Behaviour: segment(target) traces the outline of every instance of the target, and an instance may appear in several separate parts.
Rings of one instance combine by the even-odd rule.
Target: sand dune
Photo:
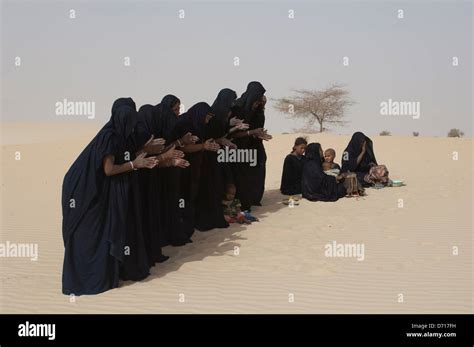
[[[296,134],[276,135],[266,146],[268,155],[266,189],[263,206],[254,210],[261,221],[250,226],[233,226],[222,231],[196,232],[192,244],[180,248],[166,247],[163,252],[171,256],[170,260],[153,268],[150,277],[141,283],[125,282],[121,287],[99,295],[77,297],[73,303],[70,297],[61,294],[61,277],[63,253],[60,200],[62,179],[67,169],[98,128],[87,124],[27,124],[3,123],[2,129],[3,138],[1,188],[1,242],[38,243],[40,258],[36,261],[24,258],[0,258],[0,313],[472,313],[472,220],[473,174],[472,139],[413,137],[372,137],[378,161],[387,165],[393,178],[403,179],[408,185],[400,188],[368,189],[368,196],[357,199],[343,199],[335,203],[310,202],[303,199],[294,209],[281,204],[282,197],[278,191],[283,160],[291,147]],[[331,258],[325,256],[324,246],[334,241],[341,243],[364,243],[366,256],[362,262],[352,258]],[[311,134],[308,139],[336,149],[339,158],[350,136]],[[458,152],[459,160],[452,160],[453,150]],[[459,246],[459,255],[453,255],[453,246]],[[21,160],[15,160],[15,152],[21,152]],[[403,208],[398,207],[399,199],[403,199]],[[398,302],[399,294],[403,294],[403,302]]]

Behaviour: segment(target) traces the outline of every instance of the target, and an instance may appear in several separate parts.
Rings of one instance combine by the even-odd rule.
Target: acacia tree
[[[341,125],[348,124],[343,118],[346,109],[354,103],[349,97],[349,92],[343,85],[334,83],[322,90],[308,90],[304,89],[294,90],[294,95],[290,97],[286,97],[274,100],[276,101],[274,108],[283,113],[287,113],[295,117],[305,119],[308,127],[313,127],[315,123],[319,124],[319,132],[326,131],[325,124]]]
[[[451,130],[449,131],[447,136],[450,137],[460,137],[464,136],[464,134],[460,129],[454,128],[453,129],[449,129]]]

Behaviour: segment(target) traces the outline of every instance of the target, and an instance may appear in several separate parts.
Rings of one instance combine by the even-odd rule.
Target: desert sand
[[[0,313],[472,313],[473,152],[473,139],[392,136],[388,137],[371,136],[378,161],[389,168],[391,178],[405,180],[406,186],[379,190],[369,189],[367,197],[342,199],[334,203],[302,201],[292,209],[281,203],[283,197],[278,191],[284,157],[288,153],[297,134],[274,135],[274,139],[266,144],[268,158],[266,188],[262,207],[255,208],[254,213],[261,221],[248,226],[234,225],[227,229],[193,234],[194,243],[179,248],[165,247],[164,253],[171,256],[169,261],[154,267],[149,278],[142,282],[125,282],[118,288],[99,295],[71,298],[60,293],[63,253],[60,200],[62,179],[69,166],[99,128],[90,124],[2,123],[1,225],[1,242],[38,243],[39,256],[37,261],[12,257],[0,258]],[[341,243],[363,243],[365,251],[365,259],[326,257],[324,246],[334,241]],[[327,134],[309,134],[309,140],[336,149],[338,162],[350,136]],[[21,160],[15,160],[16,151],[21,153]],[[458,160],[453,160],[453,151],[458,152]],[[453,247],[458,247],[458,254],[453,254]]]

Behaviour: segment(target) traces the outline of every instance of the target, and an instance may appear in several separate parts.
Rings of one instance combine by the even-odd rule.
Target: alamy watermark
[[[7,241],[0,243],[0,257],[16,258],[17,257],[30,258],[31,261],[38,261],[38,244],[30,243],[32,244],[26,243],[14,243]]]
[[[257,149],[234,149],[226,147],[218,150],[217,153],[218,154],[217,161],[223,163],[249,163],[250,166],[255,167],[257,164]]]
[[[419,119],[421,112],[421,107],[420,102],[416,101],[395,101],[391,99],[386,100],[388,101],[382,101],[380,104],[380,115],[390,115],[399,116],[397,115],[406,116],[412,116],[413,119]]]
[[[50,340],[55,340],[55,323],[47,324],[41,324],[31,323],[27,321],[23,324],[19,324],[18,329],[18,337],[46,337]]]
[[[363,261],[365,258],[365,245],[357,243],[337,243],[336,241],[332,241],[332,243],[329,243],[324,246],[325,250],[325,256],[328,257],[356,258],[358,262],[359,261]]]
[[[63,116],[87,116],[88,119],[95,119],[95,102],[91,101],[69,101],[66,99],[64,99],[55,103],[55,111],[56,115]]]

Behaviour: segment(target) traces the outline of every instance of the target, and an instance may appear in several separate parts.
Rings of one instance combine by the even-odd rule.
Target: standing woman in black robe
[[[219,148],[219,144],[216,143],[213,138],[206,138],[206,126],[214,115],[211,107],[207,103],[201,102],[192,106],[187,112],[180,116],[175,128],[175,137],[180,137],[189,132],[198,139],[196,143],[183,146],[182,150],[186,153],[185,158],[190,162],[190,167],[183,172],[181,176],[181,197],[185,201],[186,207],[185,224],[194,230],[195,227],[202,230],[208,230],[216,227],[223,228],[228,226],[223,214],[219,216],[219,210],[209,211],[203,211],[202,208],[219,208],[220,200],[214,201],[217,197],[214,192],[200,189],[202,175],[215,174],[216,165],[204,161],[204,154],[209,151],[216,152]],[[206,206],[198,206],[200,200],[204,201]],[[203,164],[212,165],[211,168],[204,168]],[[206,214],[199,216],[201,212]]]
[[[266,166],[266,153],[262,140],[270,140],[271,136],[267,134],[264,128],[265,122],[265,117],[264,113],[266,98],[264,95],[265,89],[260,82],[253,81],[249,83],[246,90],[239,99],[236,100],[232,109],[233,115],[250,126],[248,130],[234,132],[231,136],[235,139],[235,143],[239,149],[255,150],[257,154],[257,162],[256,166],[250,166],[250,163],[236,163],[232,165],[233,170],[233,174],[237,189],[236,196],[241,202],[242,206],[242,210],[250,210],[251,206],[261,206],[261,200],[263,196],[265,184]]]
[[[222,200],[224,193],[224,166],[228,163],[217,163],[217,153],[213,151],[205,151],[202,156],[200,175],[199,188],[197,195],[195,217],[195,228],[201,231],[205,231],[217,228],[225,228],[230,225],[225,221],[222,205]],[[231,148],[236,148],[236,146],[226,138],[229,128],[229,117],[231,113],[231,107],[237,96],[234,90],[226,88],[220,91],[212,106],[212,111],[214,115],[205,128],[204,135],[204,140],[213,139],[221,146],[227,146]]]
[[[156,184],[159,212],[159,227],[160,232],[158,233],[159,243],[162,247],[170,245],[177,246],[181,246],[189,242],[189,236],[193,232],[184,224],[184,208],[180,208],[180,175],[182,174],[180,166],[176,167],[172,166],[167,168],[166,166],[158,171],[159,179],[153,183]],[[190,134],[186,134],[180,138],[174,137],[174,129],[178,120],[180,107],[180,99],[171,94],[164,96],[159,105],[153,106],[153,122],[157,122],[154,126],[155,135],[166,140],[165,146],[174,146],[179,150],[183,145],[193,143],[197,140]]]
[[[342,156],[342,164],[341,173],[348,172],[356,173],[358,181],[365,187],[371,186],[364,179],[372,166],[376,166],[377,164],[373,148],[373,143],[370,138],[369,138],[361,132],[355,132],[353,135]]]
[[[185,155],[181,151],[175,150],[175,145],[170,145],[157,157],[160,161],[160,166],[151,170],[143,170],[139,171],[139,182],[141,198],[143,206],[142,212],[143,216],[142,220],[143,222],[144,238],[149,258],[149,264],[152,265],[166,261],[168,257],[163,255],[161,249],[165,236],[162,227],[162,220],[167,217],[163,216],[161,207],[160,194],[162,171],[164,167],[185,167],[190,164],[181,158]],[[138,116],[137,132],[141,142],[156,137],[159,144],[164,145],[166,140],[161,138],[162,134],[160,118],[159,106],[145,105],[139,109]]]
[[[343,180],[342,176],[337,177],[326,175],[322,169],[322,163],[324,160],[323,152],[320,143],[311,143],[306,147],[305,154],[305,158],[302,177],[302,196],[311,201],[336,201],[346,195],[346,190],[343,184],[338,182],[338,180]]]
[[[127,231],[130,184],[130,175],[134,170],[145,168],[151,169],[158,163],[155,157],[145,158],[145,153],[141,153],[134,159],[136,148],[134,144],[133,135],[137,123],[135,104],[131,98],[120,98],[113,103],[111,120],[104,126],[78,157],[65,175],[62,188],[62,206],[63,216],[62,229],[65,251],[63,267],[62,288],[63,293],[69,295],[97,294],[119,286],[120,265],[124,260],[124,249],[127,242]]]

